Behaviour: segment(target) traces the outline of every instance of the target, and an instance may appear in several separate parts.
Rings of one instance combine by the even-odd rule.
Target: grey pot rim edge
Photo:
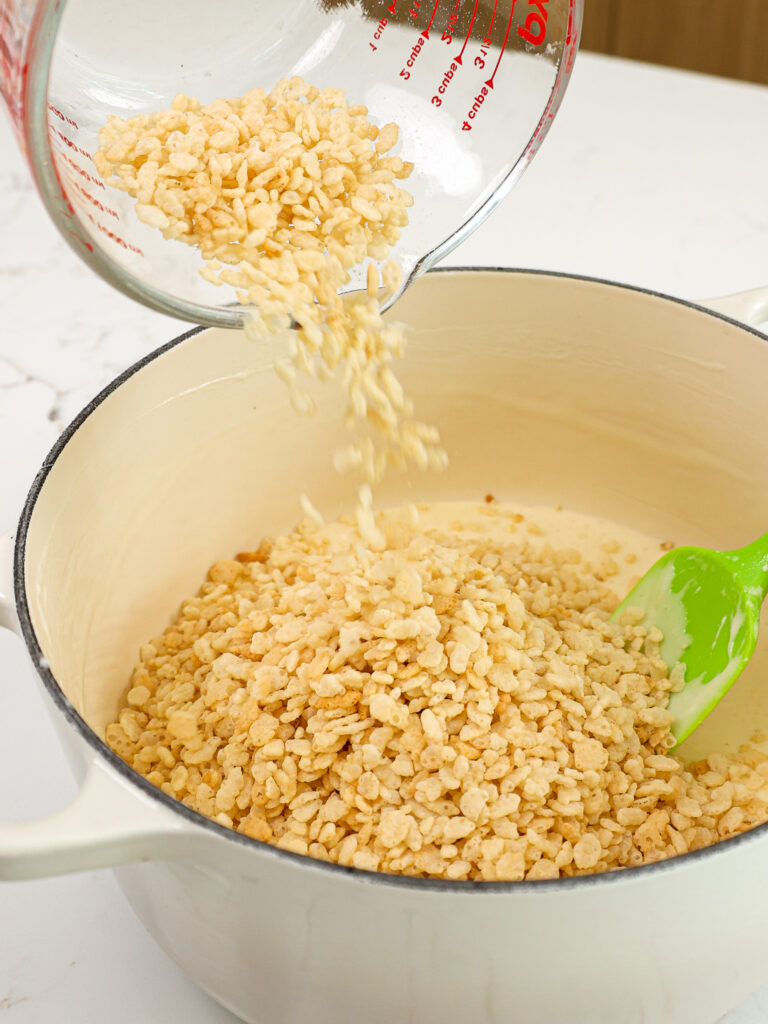
[[[477,894],[519,896],[586,888],[622,885],[661,874],[665,875],[714,857],[721,857],[736,847],[754,842],[768,833],[768,822],[704,848],[650,864],[599,873],[548,880],[499,881],[445,880],[375,872],[322,861],[300,854],[290,852],[248,837],[215,822],[164,793],[126,763],[90,727],[65,695],[49,667],[32,623],[25,587],[25,548],[32,517],[48,475],[70,441],[85,422],[121,385],[158,358],[203,331],[217,328],[198,326],[181,334],[137,361],[116,377],[83,408],[60,435],[45,458],[33,481],[23,506],[16,531],[13,575],[16,609],[22,636],[36,671],[54,705],[71,727],[111,769],[146,796],[158,802],[187,822],[214,834],[224,840],[252,848],[253,855],[276,858],[301,869],[332,876],[344,875],[360,883],[455,895]],[[437,267],[428,273],[479,274],[498,273],[573,281],[603,286],[662,300],[725,322],[766,342],[765,335],[743,323],[690,301],[653,290],[600,278],[566,272],[492,266]]]

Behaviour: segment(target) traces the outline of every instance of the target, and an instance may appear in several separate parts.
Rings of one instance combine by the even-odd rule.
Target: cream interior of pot
[[[742,545],[768,528],[768,343],[742,328],[668,300],[606,284],[515,272],[442,272],[419,280],[396,307],[396,317],[410,325],[409,351],[398,371],[421,419],[438,424],[452,462],[445,475],[391,476],[375,493],[380,506],[410,500],[478,499],[490,490],[501,500],[556,504],[626,524],[658,537],[723,547]],[[212,330],[199,333],[152,361],[111,393],[76,431],[53,466],[33,511],[26,549],[26,583],[32,623],[61,689],[99,735],[116,711],[141,643],[160,632],[181,600],[196,591],[212,561],[257,545],[263,534],[288,528],[301,516],[298,495],[305,491],[327,518],[351,506],[354,487],[332,469],[331,454],[343,441],[340,390],[323,388],[313,420],[299,418],[270,366],[275,346],[250,344],[239,332]],[[768,721],[768,634],[743,678],[686,747],[693,757],[713,749],[734,749]]]

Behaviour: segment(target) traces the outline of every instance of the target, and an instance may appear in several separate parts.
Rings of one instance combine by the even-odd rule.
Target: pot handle
[[[756,326],[768,320],[768,286],[710,299],[699,300],[699,304],[723,315],[751,326]]]
[[[80,792],[68,806],[50,817],[20,824],[0,824],[0,881],[39,878],[151,859],[180,859],[190,847],[189,838],[196,829],[135,788],[104,761],[94,755],[88,766]],[[13,598],[13,534],[0,535],[0,626],[20,633]]]
[[[89,764],[83,784],[75,799],[65,808],[49,817],[21,824],[0,825],[0,882],[47,877],[153,859],[180,860],[190,837],[191,827],[134,789],[101,760],[94,758]]]

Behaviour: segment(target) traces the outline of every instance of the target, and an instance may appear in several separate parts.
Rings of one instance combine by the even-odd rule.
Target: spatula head
[[[694,547],[680,547],[668,552],[646,574],[617,609],[615,619],[627,608],[642,608],[645,614],[641,625],[659,628],[664,635],[659,654],[671,670],[680,661],[684,666],[685,688],[671,697],[669,707],[674,715],[672,732],[678,744],[682,742],[707,715],[728,690],[747,664],[757,642],[761,595],[745,584],[738,574],[739,565],[733,553]]]

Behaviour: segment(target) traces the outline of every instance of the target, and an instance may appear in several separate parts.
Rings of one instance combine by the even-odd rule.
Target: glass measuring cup
[[[317,86],[343,88],[350,102],[365,104],[376,123],[397,122],[401,131],[396,153],[416,166],[405,187],[415,196],[409,224],[392,254],[404,269],[404,286],[450,251],[482,221],[509,191],[539,146],[557,110],[569,78],[578,43],[583,0],[230,0],[224,5],[198,0],[175,3],[145,0],[0,0],[0,90],[48,211],[68,242],[97,273],[129,296],[170,315],[206,325],[241,326],[244,312],[231,289],[214,287],[199,275],[202,259],[194,249],[168,241],[137,218],[129,196],[103,185],[91,161],[99,131],[110,113],[125,117],[166,108],[181,91],[204,101],[241,95],[256,86],[269,89],[281,78],[298,74]]]

